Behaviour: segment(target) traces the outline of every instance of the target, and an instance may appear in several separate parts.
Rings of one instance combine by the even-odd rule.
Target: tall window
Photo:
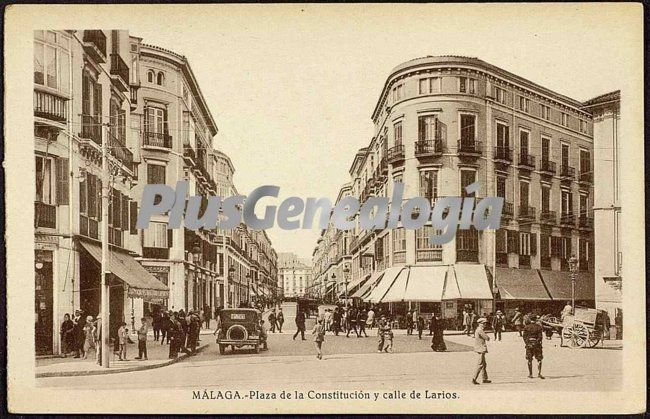
[[[442,261],[442,245],[438,245],[430,243],[429,239],[432,234],[440,234],[440,231],[436,231],[432,226],[425,226],[416,230],[416,261]]]
[[[497,122],[497,148],[505,149],[509,147],[509,127],[508,125]]]
[[[161,135],[167,133],[167,113],[166,109],[161,108],[152,106],[147,106],[145,109],[145,132],[149,135]]]
[[[44,36],[37,34],[34,44],[34,83],[42,85],[67,92],[69,91],[69,48],[68,39],[52,31],[46,31]]]
[[[520,96],[519,99],[519,109],[527,113],[529,112],[529,99],[523,96]]]
[[[166,184],[166,166],[162,165],[154,164],[147,164],[147,184]]]
[[[401,146],[402,144],[402,124],[403,123],[399,122],[394,124],[394,134],[395,146]]]
[[[550,187],[545,185],[542,185],[541,190],[541,211],[544,212],[549,212],[550,210]]]
[[[393,235],[393,252],[401,252],[406,251],[406,237],[404,228],[398,228],[393,230],[392,229]]]
[[[588,195],[584,194],[580,194],[579,201],[579,215],[582,217],[586,217],[588,214]]]
[[[567,144],[562,144],[561,147],[561,161],[562,167],[569,167],[569,145]]]
[[[497,197],[500,197],[506,200],[506,177],[502,176],[496,176],[496,181]]]
[[[525,181],[520,181],[520,197],[519,195],[520,201],[520,207],[523,209],[527,209],[529,206],[529,183]]]
[[[163,86],[165,82],[165,77],[163,72],[158,72],[157,76],[157,80],[156,81],[157,85]]]
[[[436,132],[437,118],[433,115],[428,115],[424,116],[420,116],[418,119],[418,141],[431,141],[436,139]]]
[[[399,84],[393,88],[393,101],[398,101],[402,99],[403,95],[403,84]]]
[[[112,139],[117,139],[121,145],[125,145],[126,141],[126,113],[121,108],[121,103],[116,99],[112,97],[110,104],[110,128],[109,130],[111,134]]]
[[[469,78],[465,77],[460,77],[458,78],[459,82],[459,92],[462,93],[466,93],[475,94],[477,89],[477,81],[474,79]]]
[[[476,119],[475,115],[467,114],[461,114],[460,123],[460,129],[461,143],[466,144],[474,144],[475,140],[476,123]]]
[[[51,158],[47,158],[36,156],[35,160],[36,174],[36,194],[35,201],[50,204],[54,204],[54,194],[53,196],[54,188],[53,161]]]
[[[580,120],[580,131],[583,133],[587,133],[587,121],[583,120]]]
[[[561,207],[562,215],[572,215],[573,213],[572,193],[570,191],[562,190],[561,195]]]
[[[546,137],[541,137],[541,157],[543,162],[548,162],[550,157],[550,139]]]
[[[155,76],[155,72],[153,70],[149,70],[147,73],[147,79],[148,83],[154,83]]]
[[[158,248],[166,248],[170,247],[168,241],[168,235],[167,224],[163,222],[155,222],[151,221],[148,228],[143,230],[143,247]]]
[[[549,120],[550,118],[550,107],[542,104],[541,106],[540,104],[541,113],[541,117],[546,120]]]
[[[466,186],[470,185],[476,181],[476,172],[473,170],[461,170],[461,174],[460,179],[461,183],[460,188],[461,186],[461,196],[466,198],[467,194],[467,193],[465,189]]]
[[[431,203],[437,197],[437,171],[433,170],[425,170],[420,172],[420,196],[424,197],[430,200]]]
[[[507,95],[505,90],[499,87],[494,86],[493,89],[494,95],[494,99],[499,103],[505,104],[506,102],[506,97]]]
[[[520,133],[520,152],[521,156],[528,156],[529,152],[529,134],[527,131],[521,130]]]
[[[561,123],[563,126],[568,127],[569,125],[569,116],[568,114],[563,112],[562,114],[561,112]]]
[[[591,172],[591,166],[590,153],[589,151],[584,149],[580,149],[579,166],[580,175],[581,174],[590,174]]]

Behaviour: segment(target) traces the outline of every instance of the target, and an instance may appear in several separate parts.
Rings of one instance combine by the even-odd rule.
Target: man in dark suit
[[[305,316],[302,310],[299,310],[296,315],[295,322],[297,329],[296,333],[292,336],[294,341],[298,335],[299,334],[301,334],[302,340],[306,340],[304,335],[305,331]]]

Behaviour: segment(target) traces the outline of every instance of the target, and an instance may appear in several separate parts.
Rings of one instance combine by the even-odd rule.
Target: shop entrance
[[[35,337],[35,347],[36,355],[53,354],[53,329],[54,325],[53,312],[53,268],[52,259],[53,253],[50,251],[36,251],[35,254]]]

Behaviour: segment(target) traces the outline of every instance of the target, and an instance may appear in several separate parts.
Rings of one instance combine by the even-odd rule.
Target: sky
[[[370,142],[373,132],[371,114],[391,69],[404,61],[428,55],[459,55],[476,57],[565,95],[581,101],[620,88],[617,75],[629,68],[616,57],[631,55],[632,35],[616,16],[622,12],[613,5],[514,5],[455,5],[318,6],[314,5],[255,6],[166,6],[165,13],[153,7],[150,15],[142,14],[127,27],[131,34],[143,38],[143,42],[172,50],[187,57],[219,129],[215,146],[230,156],[236,169],[234,180],[239,192],[245,195],[260,185],[278,185],[281,189],[276,205],[285,197],[326,197],[334,201],[342,184],[350,180],[348,171],[356,151]],[[310,260],[319,233],[318,229],[285,231],[276,227],[267,231],[277,252],[292,252]]]

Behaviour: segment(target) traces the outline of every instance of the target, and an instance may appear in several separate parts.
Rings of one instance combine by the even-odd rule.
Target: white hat
[[[484,318],[482,317],[478,319],[477,322],[478,323],[484,323],[488,321]]]

